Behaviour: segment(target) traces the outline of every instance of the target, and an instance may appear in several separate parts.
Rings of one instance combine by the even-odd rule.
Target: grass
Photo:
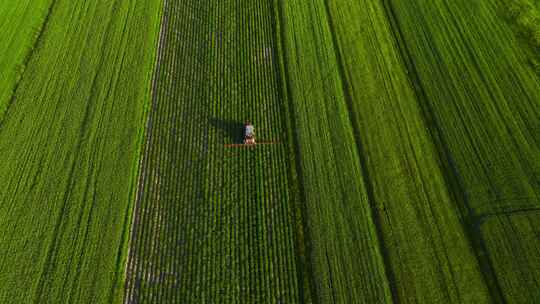
[[[157,33],[159,5],[149,1],[106,1],[78,2],[57,0],[39,38],[36,42],[0,127],[0,149],[2,156],[0,167],[0,179],[3,185],[0,190],[0,223],[0,242],[1,268],[0,302],[7,303],[108,303],[121,296],[121,262],[127,214],[132,194],[131,188],[143,122],[144,106],[147,102]],[[43,12],[27,19],[30,24]]]

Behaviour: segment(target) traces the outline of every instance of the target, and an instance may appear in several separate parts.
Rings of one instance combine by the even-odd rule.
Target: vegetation
[[[0,40],[0,121],[21,75],[26,67],[26,63],[43,29],[43,25],[48,17],[52,4],[52,0],[40,0],[36,1],[26,0],[22,0],[15,3],[4,2],[0,4]]]
[[[474,4],[468,1],[433,1],[428,4],[404,5],[397,1],[390,1],[396,22],[402,35],[402,47],[407,50],[416,78],[416,86],[427,96],[421,103],[431,114],[439,139],[439,149],[443,155],[449,172],[455,182],[451,185],[465,216],[466,226],[476,243],[476,249],[492,294],[510,302],[520,302],[511,296],[521,291],[529,299],[539,298],[538,289],[528,286],[531,273],[525,273],[509,276],[500,269],[509,265],[515,269],[522,269],[524,264],[535,265],[536,249],[523,245],[524,251],[514,251],[510,254],[504,255],[493,246],[494,242],[510,246],[517,240],[525,242],[531,239],[529,233],[510,232],[500,233],[511,226],[490,223],[520,214],[526,215],[540,207],[538,180],[540,172],[539,126],[540,116],[540,79],[528,62],[529,54],[516,40],[512,28],[501,16],[494,0]],[[517,218],[527,220],[526,216],[518,216]]]
[[[132,303],[297,303],[299,299],[295,238],[295,193],[290,190],[289,150],[283,104],[281,100],[275,61],[275,43],[272,25],[272,10],[269,2],[252,0],[232,1],[194,1],[167,1],[162,27],[162,40],[159,64],[145,146],[145,157],[141,167],[140,188],[132,234],[126,301]],[[241,143],[243,139],[243,122],[249,119],[256,127],[258,141],[279,141],[279,144],[234,148],[224,146],[231,143]]]
[[[490,257],[494,262],[494,269],[503,294],[505,299],[509,303],[533,303],[540,299],[538,280],[540,276],[540,271],[538,265],[540,265],[540,257],[538,246],[540,235],[538,224],[540,217],[540,211],[527,211],[506,215],[490,216],[484,220],[481,226],[482,232],[484,236],[487,251]]]
[[[383,234],[384,246],[393,276],[397,297],[402,302],[436,303],[443,300],[447,303],[484,303],[490,299],[472,248],[462,224],[458,207],[448,188],[437,150],[430,131],[429,118],[419,102],[423,95],[415,90],[412,82],[414,69],[408,70],[405,61],[406,53],[399,44],[399,29],[394,28],[391,8],[382,2],[364,1],[333,1],[327,5],[334,33],[337,52],[342,60],[345,89],[349,99],[351,116],[357,137],[362,144],[374,205]]]
[[[0,149],[2,157],[0,164],[0,257],[0,303],[108,303],[121,297],[124,242],[132,191],[131,187],[142,133],[144,108],[149,94],[149,80],[152,74],[160,5],[154,1],[72,1],[56,0],[31,53],[10,104],[0,125]],[[27,17],[31,19],[42,15],[39,10],[32,17],[32,6],[28,6]],[[6,68],[17,68],[11,64]]]
[[[540,1],[536,0],[509,0],[503,1],[495,2],[498,6],[503,15],[507,16],[509,22],[513,27],[517,37],[523,42],[523,44],[529,47],[529,54],[528,59],[530,64],[540,76],[540,48]]]
[[[540,301],[540,66],[540,0],[311,0],[109,1],[23,0],[0,5],[0,186],[0,303],[535,303]],[[253,122],[258,140],[274,144],[232,148],[229,144],[242,142],[245,120]]]
[[[288,98],[291,106],[298,153],[299,165],[305,202],[304,213],[312,275],[315,301],[323,303],[334,302],[342,303],[365,302],[383,302],[391,300],[376,228],[371,216],[368,191],[363,173],[340,77],[337,59],[332,43],[332,38],[323,0],[303,3],[292,1],[276,1],[281,24],[280,34],[283,42],[282,49],[285,60],[282,70],[287,77]]]
[[[318,101],[337,94],[325,87],[326,79],[316,79],[318,63],[329,70],[328,78],[342,78],[343,98],[332,105],[347,103],[371,204],[375,212],[375,222],[382,233],[382,247],[391,289],[398,301],[445,302],[469,302],[512,301],[518,289],[529,300],[538,296],[531,273],[504,275],[510,270],[502,265],[514,264],[515,269],[535,266],[536,247],[524,246],[524,251],[494,256],[495,247],[485,239],[497,239],[500,245],[509,235],[509,231],[503,234],[482,225],[488,217],[537,211],[537,181],[539,160],[538,139],[538,79],[528,63],[532,57],[515,40],[510,28],[499,15],[494,3],[475,4],[464,1],[448,3],[442,1],[405,3],[396,1],[366,2],[334,1],[325,3],[327,15],[321,13],[322,3],[303,9],[312,20],[302,25],[302,6],[291,4],[294,15],[284,22],[295,35],[284,45],[289,63],[285,72],[291,74],[292,89],[311,95],[314,87],[325,88],[324,93],[313,98]],[[293,68],[297,62],[310,70],[305,80]],[[333,62],[333,55],[319,56],[331,44],[335,47],[337,64]],[[322,302],[329,301],[324,287],[318,284],[316,290]],[[318,39],[312,34],[325,29],[328,23],[331,30]],[[522,240],[534,241],[533,232],[524,232]],[[351,296],[348,301],[370,301],[368,297]],[[332,286],[338,295],[349,297],[347,292]],[[306,184],[313,172],[302,170]],[[303,132],[299,132],[299,151],[302,145]],[[310,156],[305,152],[300,155],[301,162]],[[501,50],[502,56],[496,56],[492,48]],[[511,257],[520,257],[521,263],[510,261]],[[324,263],[313,261],[314,269]],[[303,98],[293,95],[293,101],[297,102]],[[309,118],[329,118],[319,114]],[[315,275],[315,280],[321,280],[324,275]],[[307,48],[296,54],[295,48]],[[312,254],[316,256],[318,248],[312,248]],[[308,209],[306,218],[313,221]],[[295,120],[302,116],[295,112]],[[323,40],[322,45],[312,45]]]

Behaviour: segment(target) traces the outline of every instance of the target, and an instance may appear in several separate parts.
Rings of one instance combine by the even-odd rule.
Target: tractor
[[[243,143],[239,143],[225,144],[225,147],[253,147],[259,145],[268,145],[280,143],[277,141],[264,141],[258,142],[257,143],[254,129],[255,129],[253,124],[249,121],[246,121],[244,125],[244,136]]]

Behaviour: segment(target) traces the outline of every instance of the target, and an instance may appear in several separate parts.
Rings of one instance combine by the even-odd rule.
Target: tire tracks
[[[142,137],[144,139],[143,143],[142,156],[140,157],[138,174],[139,178],[134,205],[132,210],[130,227],[131,227],[127,250],[127,256],[124,275],[125,283],[124,304],[133,304],[137,303],[133,294],[137,294],[137,280],[132,284],[132,280],[136,266],[135,252],[132,248],[135,241],[136,243],[137,230],[139,225],[140,219],[139,209],[144,192],[145,179],[147,170],[145,166],[149,156],[150,144],[152,137],[152,131],[153,117],[155,112],[156,102],[158,91],[158,77],[164,54],[163,50],[167,40],[168,8],[169,0],[163,0],[162,8],[161,12],[162,16],[160,24],[160,31],[158,40],[157,53],[155,61],[155,69],[152,82],[151,103],[148,111],[145,131]]]

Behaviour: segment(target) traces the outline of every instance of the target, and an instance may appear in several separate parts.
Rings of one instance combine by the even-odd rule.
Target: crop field
[[[5,113],[0,120],[0,182],[0,303],[106,303],[122,297],[123,268],[133,191],[144,121],[144,114],[150,90],[149,83],[152,74],[161,5],[152,1],[57,1],[49,7],[42,1],[20,1],[21,8],[1,5],[2,14],[24,14],[19,17],[31,20],[29,24],[13,22],[14,35],[25,41],[14,41],[10,47],[15,52],[2,67],[15,69],[18,73],[10,73],[9,83],[1,81],[2,90],[16,89],[8,99]],[[50,12],[44,24],[39,25],[48,8]],[[33,36],[37,29],[43,32]]]
[[[298,300],[294,235],[295,231],[294,194],[289,187],[288,148],[284,107],[280,106],[280,93],[275,61],[275,42],[273,32],[271,2],[252,1],[193,1],[166,1],[162,27],[162,40],[152,108],[147,129],[145,157],[141,165],[141,177],[131,242],[130,260],[127,270],[127,288],[126,303],[208,303],[215,302],[238,303],[292,303]],[[266,140],[280,142],[254,149],[225,147],[224,145],[243,141],[243,121],[248,119],[258,126],[257,131]]]
[[[0,282],[0,303],[521,303],[540,303],[540,0],[314,0],[310,1],[258,0],[174,0],[112,1],[22,0],[15,3],[0,3]],[[258,145],[242,146],[246,120],[254,124]]]
[[[485,302],[488,298],[480,269],[461,223],[456,202],[446,185],[444,176],[439,164],[438,155],[411,81],[407,76],[408,71],[394,37],[385,4],[368,1],[347,5],[347,1],[337,1],[328,6],[331,28],[335,30],[337,51],[342,59],[343,77],[353,123],[364,148],[365,163],[372,187],[376,213],[379,218],[386,252],[396,285],[398,297],[412,301],[468,303]],[[357,39],[355,33],[362,31],[361,39]],[[367,7],[369,14],[363,13]]]
[[[475,5],[465,1],[455,1],[451,4],[435,1],[429,5],[400,7],[397,0],[393,7],[394,20],[401,30],[401,46],[407,54],[414,68],[417,88],[425,97],[423,105],[429,113],[436,130],[442,157],[448,167],[447,173],[453,173],[452,189],[455,193],[477,251],[485,273],[495,273],[494,281],[489,283],[493,294],[498,289],[506,301],[513,302],[513,295],[520,293],[527,299],[540,299],[538,283],[530,280],[534,275],[530,273],[509,275],[501,270],[510,264],[516,269],[535,269],[537,264],[538,248],[528,246],[527,242],[539,242],[526,230],[504,231],[512,225],[494,224],[499,221],[506,222],[509,216],[512,222],[525,221],[519,225],[527,226],[528,214],[540,208],[539,190],[540,158],[539,140],[540,116],[540,76],[526,57],[528,53],[517,40],[508,23],[500,22],[505,15],[498,1],[485,1]],[[514,250],[514,254],[502,254],[493,246],[495,238],[500,247],[521,244],[522,250]],[[416,29],[419,22],[424,30],[420,35]],[[462,29],[468,25],[477,30],[469,31]],[[444,48],[449,44],[453,45],[453,49]],[[418,12],[422,12],[423,19],[418,17]]]
[[[0,5],[0,31],[2,34],[0,37],[0,120],[18,82],[25,68],[33,47],[36,41],[42,33],[43,25],[49,16],[52,0],[46,0],[34,1],[27,0],[23,1],[18,1],[14,4],[5,2]]]

